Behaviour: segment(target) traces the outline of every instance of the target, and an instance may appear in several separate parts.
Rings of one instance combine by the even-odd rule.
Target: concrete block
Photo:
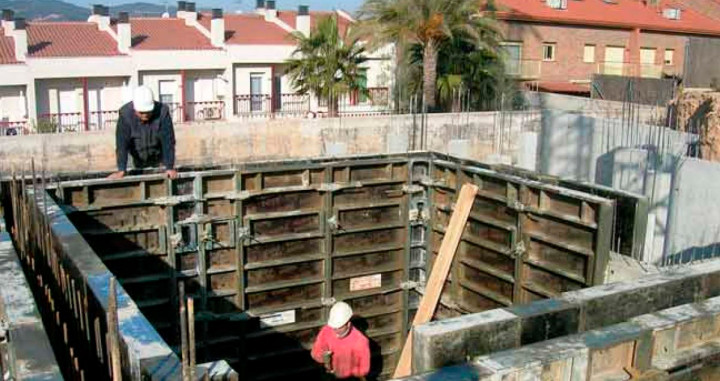
[[[580,306],[578,305],[555,299],[547,299],[532,303],[514,306],[506,309],[517,316],[521,319],[521,331],[520,344],[525,345],[534,343],[572,334],[579,332],[579,326]]]
[[[416,372],[427,372],[444,366],[461,363],[468,358],[505,350],[519,346],[622,323],[634,317],[684,304],[697,302],[720,293],[720,261],[662,272],[636,280],[599,286],[567,293],[555,299],[537,301],[530,304],[472,314],[426,324],[414,328],[413,355],[413,365]]]
[[[578,304],[582,306],[580,325],[580,331],[594,329],[621,322],[633,317],[679,305],[698,301],[704,299],[709,291],[706,287],[710,284],[709,275],[720,271],[720,263],[708,263],[701,266],[694,266],[649,276],[636,281],[611,284],[565,293],[560,299],[572,303]]]
[[[521,321],[518,316],[502,309],[498,309],[434,322],[414,327],[413,340],[413,358],[412,362],[414,373],[420,373],[450,365],[462,363],[470,356],[476,356],[501,350],[517,347],[519,344]]]

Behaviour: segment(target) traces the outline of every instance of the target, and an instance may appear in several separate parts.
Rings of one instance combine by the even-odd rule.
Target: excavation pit
[[[631,255],[643,241],[635,222],[643,200],[590,185],[563,182],[430,152],[406,154],[244,164],[231,167],[186,168],[175,181],[158,174],[141,174],[114,181],[88,175],[68,174],[46,184],[47,194],[33,191],[42,181],[27,182],[24,189],[5,181],[6,210],[23,213],[16,205],[28,205],[31,215],[14,221],[28,231],[29,238],[46,228],[48,242],[30,243],[26,250],[40,264],[31,270],[56,280],[58,292],[69,296],[63,315],[84,349],[86,371],[107,373],[107,344],[102,338],[106,328],[100,318],[107,307],[107,284],[110,275],[117,278],[124,296],[118,308],[141,312],[130,325],[120,312],[120,332],[123,343],[123,372],[159,379],[178,370],[168,370],[167,361],[178,361],[181,351],[178,304],[180,283],[195,303],[196,364],[226,362],[244,379],[265,380],[293,377],[318,378],[321,368],[311,360],[308,350],[327,317],[331,302],[342,300],[352,305],[356,315],[353,322],[372,340],[372,377],[388,379],[396,364],[448,222],[460,187],[466,183],[477,184],[478,192],[435,317],[439,319],[534,301],[602,283],[612,242],[624,242],[615,249]],[[561,329],[539,332],[527,342],[569,334]],[[6,196],[14,192],[26,194],[25,201]],[[45,223],[32,224],[34,214],[43,216]],[[161,348],[156,356],[149,347]]]

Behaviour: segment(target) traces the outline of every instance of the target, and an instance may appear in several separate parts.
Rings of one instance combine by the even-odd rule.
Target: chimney
[[[196,23],[198,18],[197,15],[196,8],[196,4],[193,2],[186,2],[186,4],[185,11],[183,15],[185,20],[185,24],[188,25],[192,25]]]
[[[10,9],[3,9],[2,12],[2,26],[5,35],[10,35],[11,33],[14,29],[15,28],[14,23],[14,13],[15,12]]]
[[[221,47],[224,45],[225,37],[225,26],[222,9],[216,8],[212,9],[211,32],[211,44],[216,47]]]
[[[256,7],[255,11],[257,14],[264,15],[265,13],[265,0],[256,0]]]
[[[14,30],[12,33],[14,40],[15,52],[15,56],[18,61],[25,61],[28,50],[28,43],[26,27],[26,22],[24,18],[16,18],[14,21]]]
[[[118,16],[117,25],[117,36],[118,50],[122,53],[127,55],[130,51],[132,38],[131,27],[129,20],[129,16],[128,12],[119,12]]]
[[[275,0],[266,0],[265,5],[265,13],[264,13],[266,22],[267,21],[272,21],[277,18],[277,15],[276,4]]]
[[[176,17],[184,19],[184,15],[186,10],[186,6],[187,2],[185,1],[178,1],[177,4],[177,12]]]
[[[97,24],[99,30],[106,31],[111,30],[110,25],[109,8],[99,4],[95,4],[92,8],[92,15],[88,18],[88,22],[93,22]]]
[[[306,36],[310,35],[311,26],[311,22],[309,12],[309,7],[306,5],[299,5],[298,12],[296,20],[296,29],[300,32]]]

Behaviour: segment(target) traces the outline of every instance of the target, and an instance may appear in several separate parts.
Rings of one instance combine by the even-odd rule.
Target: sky
[[[342,9],[353,12],[357,9],[363,0],[276,0],[276,7],[281,10],[284,9],[297,9],[298,5],[308,5],[311,10],[323,10]],[[222,7],[226,12],[232,12],[238,10],[250,11],[255,7],[256,0],[196,0],[196,7],[201,9]],[[139,2],[145,2],[165,5],[165,0],[63,0],[81,6],[90,7],[94,4],[100,3],[109,6],[126,3]],[[168,5],[175,5],[177,0],[167,0]]]

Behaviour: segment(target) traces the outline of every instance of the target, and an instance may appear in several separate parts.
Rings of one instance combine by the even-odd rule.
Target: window
[[[250,91],[251,97],[250,112],[256,112],[263,111],[263,97],[262,83],[263,75],[254,73],[250,75]]]
[[[591,63],[595,62],[595,45],[585,45],[584,47],[583,58],[583,62],[587,63]]]
[[[564,10],[562,9],[567,9],[567,0],[546,0],[549,7],[555,9],[559,9]]]
[[[543,61],[555,61],[556,53],[556,44],[554,43],[544,43],[543,46]]]
[[[521,64],[522,50],[522,44],[515,42],[504,42],[500,44],[506,56],[505,62],[505,66],[506,74],[512,76],[516,76],[520,75]]]
[[[673,65],[674,63],[674,59],[673,61],[674,55],[674,50],[672,49],[666,49],[664,53],[664,64],[667,65]]]
[[[166,104],[170,104],[174,103],[174,99],[175,91],[177,87],[175,80],[160,80],[158,83],[159,87],[158,98],[160,102]]]
[[[668,19],[673,20],[679,20],[681,16],[681,10],[676,8],[667,8],[663,10],[663,16]]]

